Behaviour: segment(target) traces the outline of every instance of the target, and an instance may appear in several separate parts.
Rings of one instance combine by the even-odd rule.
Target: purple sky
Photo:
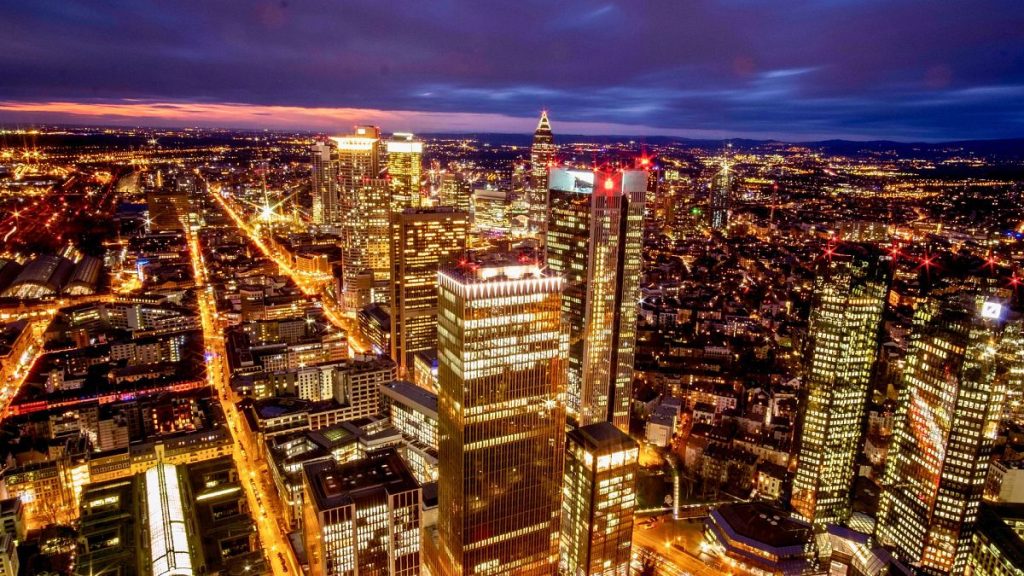
[[[448,0],[278,0],[273,2],[210,0],[35,0],[4,3],[0,10],[0,122],[24,125],[41,122],[288,128],[341,132],[356,122],[377,122],[386,130],[530,132],[540,108],[549,108],[556,133],[662,134],[701,137],[748,136],[800,140],[830,138],[926,140],[1024,137],[1024,4],[1019,0],[623,0],[619,2]]]

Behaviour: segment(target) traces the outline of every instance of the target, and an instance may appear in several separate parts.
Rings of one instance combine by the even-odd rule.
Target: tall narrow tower
[[[642,232],[648,172],[641,170],[601,171],[552,169],[550,173],[549,220],[546,235],[547,263],[551,271],[567,280],[561,309],[569,325],[569,360],[567,405],[569,420],[575,427],[608,420],[628,433],[635,350],[637,309],[642,259]]]
[[[340,201],[338,173],[339,165],[339,156],[337,147],[332,141],[314,143],[312,150],[312,219],[315,224],[325,224],[333,221],[333,214],[337,211]]]
[[[389,207],[387,193],[380,179],[380,129],[373,126],[357,126],[354,134],[333,138],[337,145],[339,156],[339,176],[341,199],[340,205],[330,223],[340,227],[344,241],[343,256],[343,275],[342,282],[344,306],[350,310],[357,310],[367,303],[368,296],[360,286],[359,277],[368,271],[372,272],[375,278],[380,273],[386,278],[390,271],[389,259],[390,251],[386,242],[381,246],[379,238],[387,238],[389,233]]]
[[[554,166],[557,151],[546,109],[541,115],[537,128],[534,134],[531,150],[530,182],[527,197],[529,208],[529,231],[543,241],[546,228],[548,204],[547,200],[548,182],[548,170]]]
[[[809,331],[811,347],[805,377],[808,392],[792,499],[793,508],[801,518],[817,524],[844,522],[850,515],[850,492],[855,474],[855,460],[860,448],[872,367],[876,357],[881,319],[889,287],[883,266],[866,254],[848,255],[835,254],[821,264],[815,284]],[[857,252],[857,247],[849,246],[848,251]]]
[[[561,316],[562,279],[544,271],[536,262],[496,259],[484,262],[462,262],[439,272],[438,324],[439,508],[440,565],[447,576],[488,574],[555,575],[558,560],[562,468],[565,433],[564,393],[567,339]]]
[[[888,458],[878,516],[877,533],[882,544],[894,547],[899,559],[924,574],[947,575],[964,573],[991,456],[995,447],[1005,392],[1003,380],[997,376],[998,350],[1006,322],[1002,302],[956,295],[933,297],[915,314],[897,417],[896,431]]]

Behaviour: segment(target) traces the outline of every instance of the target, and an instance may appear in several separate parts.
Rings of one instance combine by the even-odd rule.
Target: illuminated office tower
[[[548,185],[548,170],[555,164],[557,148],[554,142],[550,123],[545,109],[542,114],[534,134],[530,158],[530,182],[527,194],[530,213],[529,222],[529,231],[543,241],[546,227],[548,203],[547,199]]]
[[[420,192],[420,185],[422,174],[422,161],[423,143],[415,139],[412,133],[394,133],[386,143],[388,176],[391,190],[392,213],[397,213],[407,208],[415,208],[420,206],[421,197]]]
[[[1002,375],[1005,379],[1006,397],[1004,405],[1003,418],[1024,424],[1024,327],[1019,323],[1013,323],[1006,328],[1000,347],[1000,361],[1003,367]]]
[[[441,177],[441,181],[438,200],[438,205],[443,206],[451,207],[463,212],[469,213],[471,209],[472,197],[472,190],[471,183],[459,173],[446,173]]]
[[[557,568],[565,417],[563,398],[567,340],[559,310],[563,279],[546,273],[538,263],[496,259],[486,262],[461,262],[439,272],[438,356],[439,470],[438,474],[440,567],[446,576],[495,574],[552,575]]]
[[[386,283],[390,273],[389,227],[390,203],[387,187],[381,177],[381,149],[379,128],[371,126],[358,126],[354,134],[333,138],[338,148],[339,166],[340,204],[329,223],[340,226],[344,242],[343,251],[343,272],[342,285],[344,306],[350,310],[358,310],[367,302],[359,277],[369,270],[375,282]]]
[[[721,169],[712,183],[712,189],[710,194],[709,225],[714,230],[724,230],[728,228],[732,193],[732,173],[729,156],[722,159]]]
[[[338,175],[339,161],[338,149],[333,142],[316,142],[312,149],[312,218],[314,223],[321,224],[332,222],[339,206],[340,200]]]
[[[569,327],[569,361],[567,407],[570,424],[580,426],[608,420],[624,431],[628,431],[635,349],[637,308],[642,259],[642,236],[647,173],[641,170],[599,171],[552,169],[550,173],[549,218],[546,237],[547,263],[552,272],[567,280],[561,307]]]
[[[395,235],[392,242],[394,267],[390,301],[391,313],[391,356],[399,365],[401,372],[408,373],[412,365],[412,357],[416,352],[435,349],[437,341],[437,311],[438,301],[437,276],[440,265],[453,256],[465,252],[469,225],[468,214],[445,207],[430,209],[408,209],[395,216]]]
[[[881,544],[893,547],[899,559],[923,574],[958,575],[964,572],[991,456],[996,443],[1005,390],[997,375],[998,351],[1007,312],[999,301],[948,296],[931,298],[918,309],[914,319],[897,414],[896,430],[888,457],[878,515],[877,534]]]
[[[332,459],[305,464],[303,468],[303,535],[312,576],[346,576],[358,574],[370,574],[384,576],[414,576],[420,574],[421,487],[394,448],[369,454],[366,458],[340,465]]]
[[[572,430],[567,434],[563,486],[564,494],[562,507],[559,572],[567,576],[628,576],[630,572],[630,558],[635,498],[635,477],[637,465],[638,449],[636,442],[609,422],[602,422]]]
[[[860,449],[872,368],[876,356],[881,318],[888,291],[888,282],[884,273],[885,267],[867,257],[835,254],[821,264],[815,284],[809,328],[810,344],[805,380],[808,392],[791,503],[797,515],[815,524],[842,523],[850,516],[850,492],[855,475],[855,461]]]

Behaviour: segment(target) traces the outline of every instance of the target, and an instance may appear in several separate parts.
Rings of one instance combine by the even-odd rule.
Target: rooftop
[[[318,510],[332,509],[383,493],[392,494],[417,489],[419,486],[409,469],[393,448],[369,454],[366,458],[341,465],[333,461],[310,463],[303,467]]]
[[[575,429],[568,433],[568,440],[578,444],[597,454],[612,453],[637,448],[637,443],[609,422],[600,422]]]
[[[813,537],[812,525],[791,518],[785,513],[767,504],[759,502],[726,504],[714,510],[729,526],[736,534],[758,544],[762,543],[773,548],[802,547]]]
[[[382,386],[382,393],[392,399],[405,405],[412,406],[420,411],[437,418],[437,410],[438,404],[437,395],[428,391],[407,381],[395,381]]]

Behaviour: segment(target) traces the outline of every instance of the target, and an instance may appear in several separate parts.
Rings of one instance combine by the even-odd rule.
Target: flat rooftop
[[[598,454],[611,453],[637,448],[636,442],[626,434],[621,431],[614,425],[609,422],[601,422],[577,428],[567,434],[570,441],[583,446],[590,451]]]
[[[809,524],[790,518],[783,512],[767,504],[758,502],[721,505],[716,511],[735,533],[757,543],[761,543],[774,548],[783,548],[804,546],[813,536],[813,530]]]
[[[360,500],[417,489],[419,485],[406,465],[393,448],[370,454],[366,458],[340,465],[333,461],[319,462],[306,464],[303,468],[306,475],[318,510],[325,510],[356,503]]]
[[[436,419],[438,416],[437,412],[438,404],[437,395],[408,381],[394,381],[390,383],[382,386],[382,393],[397,402],[414,407],[425,413],[432,416]]]

